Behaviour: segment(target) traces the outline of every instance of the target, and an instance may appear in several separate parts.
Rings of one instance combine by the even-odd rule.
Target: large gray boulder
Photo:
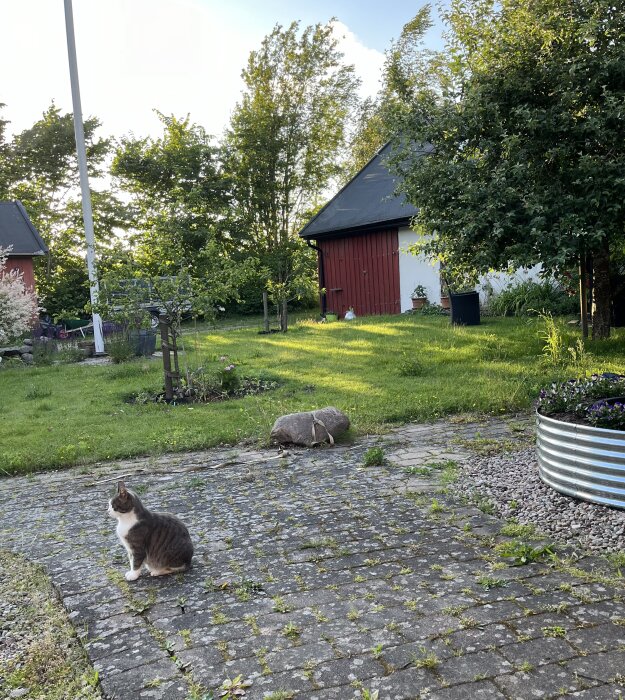
[[[271,439],[273,443],[302,445],[309,447],[326,442],[334,445],[334,439],[350,427],[350,422],[347,416],[335,407],[327,407],[315,411],[295,413],[282,416],[276,420],[271,432]]]

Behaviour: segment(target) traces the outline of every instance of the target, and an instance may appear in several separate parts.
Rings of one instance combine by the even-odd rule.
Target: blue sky
[[[389,46],[391,39],[397,38],[404,24],[408,22],[425,3],[404,0],[385,2],[378,0],[318,0],[314,3],[298,4],[288,0],[265,0],[261,3],[253,0],[236,0],[229,5],[230,14],[241,22],[252,22],[261,26],[269,27],[278,22],[285,24],[295,19],[301,20],[303,24],[312,24],[318,22],[324,22],[334,16],[349,27],[366,46],[382,52]],[[434,47],[438,47],[441,30],[439,21],[429,34],[429,43]],[[224,3],[213,0],[202,0],[209,9]],[[434,17],[437,21],[435,8],[433,10]]]
[[[190,112],[192,120],[205,126],[210,134],[221,135],[243,88],[240,75],[250,51],[255,49],[276,23],[286,24],[299,19],[303,25],[324,22],[334,16],[341,22],[337,28],[345,58],[354,65],[363,82],[362,95],[376,93],[385,50],[424,2],[356,0],[322,0],[303,4],[281,0],[112,0],[73,0],[80,83],[84,115],[97,115],[103,123],[102,133],[118,136],[131,132],[139,136],[156,135],[161,128],[153,109],[181,117]],[[72,110],[62,0],[0,0],[0,24],[3,28],[0,56],[3,73],[0,85],[0,101],[8,104],[2,115],[11,121],[9,128],[14,133],[31,126],[53,99],[62,110]],[[439,22],[429,33],[428,44],[434,48],[440,47],[441,26]]]

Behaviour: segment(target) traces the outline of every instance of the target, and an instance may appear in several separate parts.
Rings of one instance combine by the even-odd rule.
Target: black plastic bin
[[[156,346],[156,334],[153,330],[141,330],[130,333],[130,342],[135,350],[135,355],[140,356],[149,357],[155,352]]]
[[[452,324],[465,325],[480,325],[480,314],[479,293],[475,291],[450,295],[451,309],[451,320]]]

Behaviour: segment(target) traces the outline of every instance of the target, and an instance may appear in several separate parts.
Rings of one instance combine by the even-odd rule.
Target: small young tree
[[[22,273],[15,271],[5,270],[9,250],[0,248],[0,342],[5,342],[21,335],[29,330],[38,311],[37,301],[35,295],[24,283]]]
[[[103,279],[103,292],[98,311],[104,318],[139,327],[149,326],[150,315],[158,317],[162,343],[164,376],[167,400],[172,399],[180,377],[178,361],[178,339],[181,334],[181,323],[185,316],[201,316],[206,320],[213,320],[219,305],[230,299],[237,298],[239,289],[252,275],[257,274],[256,261],[252,259],[236,263],[221,255],[219,245],[215,242],[209,242],[197,255],[199,268],[209,271],[205,278],[192,277],[183,269],[175,276],[148,276],[131,262],[120,266]],[[173,370],[171,363],[170,351],[173,356]]]
[[[235,108],[224,141],[224,169],[231,182],[232,198],[230,214],[239,249],[254,255],[268,272],[268,289],[282,310],[282,330],[286,329],[286,303],[297,295],[295,279],[303,277],[298,270],[306,262],[308,267],[305,273],[312,281],[315,276],[315,258],[293,243],[298,231],[310,217],[326,195],[327,188],[341,175],[341,157],[347,145],[349,123],[357,103],[358,80],[353,66],[344,64],[332,23],[301,28],[295,21],[287,27],[277,25],[250,56],[242,75],[245,86],[240,101]]]

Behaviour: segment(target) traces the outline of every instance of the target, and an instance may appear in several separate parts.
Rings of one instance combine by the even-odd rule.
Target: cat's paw
[[[132,581],[138,579],[140,575],[140,570],[135,571],[131,570],[125,573],[125,579],[128,581]]]

